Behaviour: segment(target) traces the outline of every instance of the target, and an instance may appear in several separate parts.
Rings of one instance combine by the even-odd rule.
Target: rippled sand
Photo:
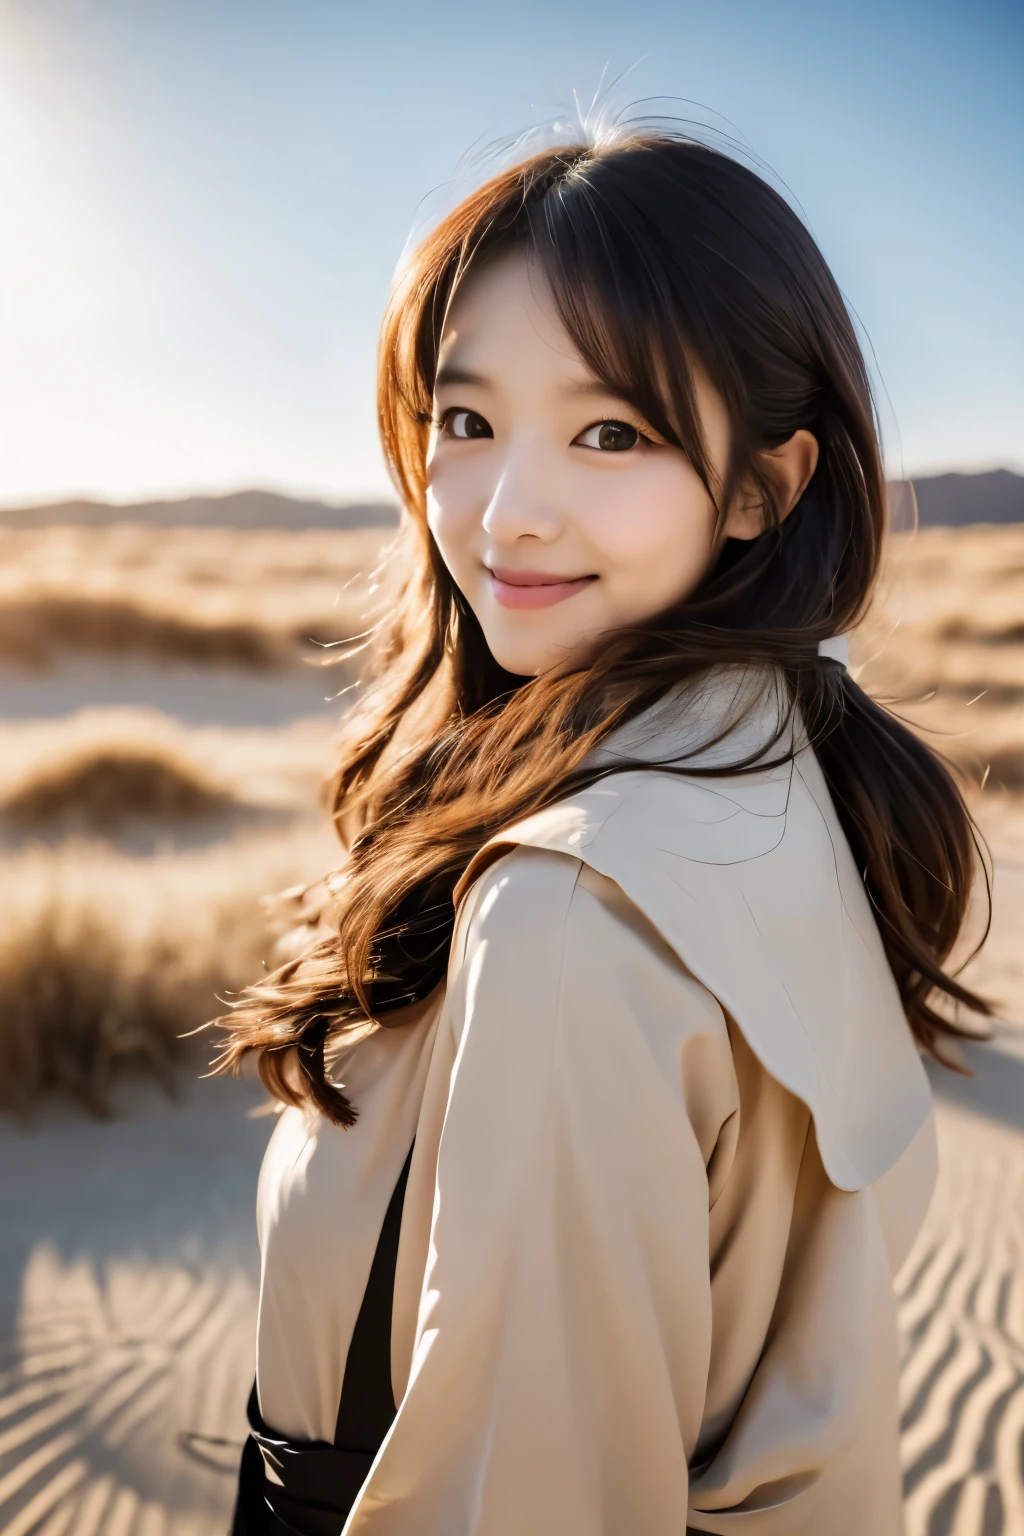
[[[248,1116],[263,1095],[247,1083],[194,1083],[177,1104],[153,1087],[134,1085],[121,1103],[125,1118],[103,1124],[72,1114],[52,1113],[33,1131],[0,1130],[0,1162],[18,1178],[6,1178],[0,1204],[0,1531],[9,1536],[224,1536],[230,1516],[246,1399],[252,1378],[258,1271],[253,1209],[256,1174],[272,1121]]]
[[[907,1536],[1015,1536],[1024,1529],[1024,1095],[1024,1060],[1008,1056],[1002,1070],[1010,1072],[1019,1115],[1016,1125],[983,1115],[985,1095],[969,1094],[971,1108],[940,1101],[939,1122],[942,1168],[939,1186],[921,1236],[901,1275],[903,1452]]]

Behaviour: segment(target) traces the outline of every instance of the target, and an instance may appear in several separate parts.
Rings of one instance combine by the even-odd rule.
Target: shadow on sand
[[[1024,1055],[1000,1045],[998,1034],[992,1043],[969,1044],[964,1049],[964,1061],[973,1076],[965,1076],[930,1062],[927,1067],[933,1090],[938,1097],[980,1116],[996,1121],[1012,1129],[1024,1131]]]

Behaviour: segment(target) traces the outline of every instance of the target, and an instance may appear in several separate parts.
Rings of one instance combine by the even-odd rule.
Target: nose
[[[482,518],[482,528],[498,545],[509,546],[522,539],[534,539],[549,544],[563,531],[563,519],[550,496],[546,495],[539,463],[540,455],[531,453],[528,447],[523,447],[505,459]]]

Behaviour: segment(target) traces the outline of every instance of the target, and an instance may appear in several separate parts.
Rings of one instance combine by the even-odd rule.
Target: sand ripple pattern
[[[1016,1536],[1024,1530],[1024,1139],[1018,1133],[940,1105],[940,1138],[944,1167],[936,1197],[920,1237],[900,1277],[902,1438],[907,1536]]]
[[[99,1276],[89,1260],[65,1266],[51,1248],[36,1248],[24,1277],[22,1306],[15,1340],[0,1352],[0,1533],[4,1536],[225,1536],[232,1502],[238,1446],[244,1434],[242,1410],[251,1371],[256,1302],[251,1279],[240,1274],[196,1274],[183,1268],[116,1261]],[[216,1438],[180,1441],[183,1430]]]
[[[65,1264],[50,1247],[39,1245],[28,1262],[16,1335],[0,1352],[0,1536],[225,1536],[232,1501],[237,1448],[244,1434],[243,1403],[251,1376],[256,1297],[250,1275],[128,1261],[107,1263],[100,1274],[88,1259]],[[936,1199],[899,1283],[902,1337],[902,1424],[907,1536],[1016,1536],[1024,1531],[1024,1142],[1020,1132],[940,1104],[940,1140],[944,1166]],[[182,1446],[183,1430],[207,1436]]]

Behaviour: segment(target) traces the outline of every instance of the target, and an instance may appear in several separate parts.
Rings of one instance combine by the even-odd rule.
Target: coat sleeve
[[[664,1536],[687,1525],[688,1465],[702,1421],[711,1340],[707,1166],[739,1099],[727,1029],[720,1007],[613,885],[565,854],[521,847],[494,866],[470,893],[471,914],[456,937],[446,1010],[457,1048],[438,1160],[433,1223],[412,1368],[395,1423],[345,1528],[349,1536],[601,1536]]]

